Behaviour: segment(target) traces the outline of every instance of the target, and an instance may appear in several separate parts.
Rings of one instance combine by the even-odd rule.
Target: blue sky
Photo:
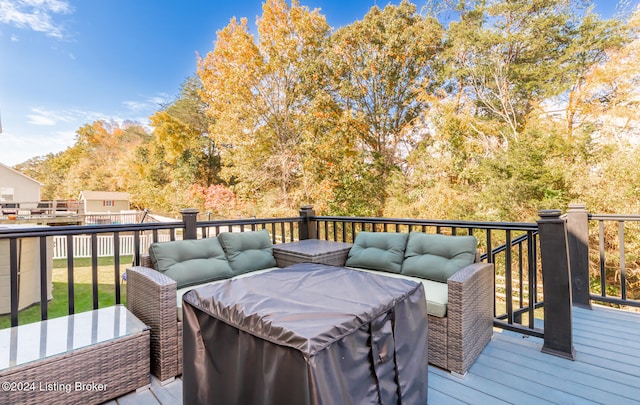
[[[232,17],[247,17],[252,27],[261,12],[262,0],[0,0],[0,113],[3,131],[0,135],[0,163],[15,165],[33,157],[62,151],[74,143],[76,130],[84,124],[100,119],[117,121],[132,120],[146,124],[150,115],[163,103],[172,101],[178,93],[181,83],[196,70],[196,51],[203,56],[213,48],[216,32],[226,26]],[[362,18],[374,3],[380,6],[400,1],[350,0],[300,0],[301,5],[319,9],[332,27],[339,27]],[[596,0],[596,11],[607,19],[616,13],[617,0]],[[636,7],[640,0],[625,0]],[[419,7],[427,0],[413,0]]]

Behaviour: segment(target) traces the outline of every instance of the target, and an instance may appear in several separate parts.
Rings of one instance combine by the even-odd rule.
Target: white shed
[[[80,192],[79,199],[83,205],[85,214],[93,214],[118,213],[130,210],[130,194],[125,192],[88,191],[87,189]]]

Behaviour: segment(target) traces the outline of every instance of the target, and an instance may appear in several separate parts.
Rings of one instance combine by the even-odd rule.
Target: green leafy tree
[[[378,179],[367,187],[377,188],[376,198],[369,202],[381,208],[384,204],[386,196],[384,191],[387,177],[402,166],[405,154],[414,142],[416,120],[428,106],[425,100],[417,97],[421,90],[431,90],[435,84],[434,57],[439,49],[443,31],[436,19],[424,17],[417,13],[415,5],[405,0],[398,5],[388,5],[382,10],[374,5],[361,21],[357,21],[338,30],[331,36],[331,44],[325,55],[330,83],[330,90],[345,116],[343,120],[349,129],[348,135],[354,138],[368,167],[369,175],[360,178]]]
[[[584,12],[585,0],[554,0],[540,1],[518,0],[509,1],[493,0],[461,1],[458,7],[461,17],[460,21],[451,24],[447,34],[446,75],[451,78],[448,89],[458,102],[473,104],[478,121],[494,120],[501,125],[498,133],[488,134],[479,126],[476,130],[479,136],[497,138],[505,148],[525,128],[530,114],[540,107],[544,101],[567,92],[580,83],[588,69],[605,57],[605,50],[619,43],[620,38],[615,29],[618,24],[611,20],[602,21],[588,9]]]
[[[426,92],[422,96],[431,102],[431,109],[425,111],[424,121],[430,123],[417,146],[409,155],[407,177],[396,182],[394,193],[403,192],[396,200],[405,203],[415,212],[420,210],[453,217],[502,220],[531,219],[536,217],[538,208],[557,204],[554,208],[562,208],[572,196],[572,178],[566,174],[573,165],[579,150],[568,128],[558,127],[555,115],[547,113],[550,101],[557,105],[567,104],[566,99],[592,68],[606,57],[605,50],[618,46],[621,39],[616,21],[601,21],[587,9],[588,2],[565,0],[531,1],[520,0],[508,1],[487,0],[458,2],[459,21],[452,22],[446,33],[445,50],[438,55],[442,92]],[[438,200],[433,194],[448,196]],[[561,170],[548,165],[553,161]]]
[[[217,148],[215,143],[208,133],[208,129],[212,122],[206,114],[207,104],[199,97],[203,86],[196,76],[189,78],[183,83],[179,97],[172,103],[165,106],[150,118],[151,124],[154,128],[153,135],[153,143],[162,146],[163,154],[163,161],[175,171],[180,180],[205,186],[219,182],[220,161]]]

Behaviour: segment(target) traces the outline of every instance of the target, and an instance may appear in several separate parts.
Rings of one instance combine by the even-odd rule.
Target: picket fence
[[[92,257],[91,240],[91,235],[73,235],[73,257],[80,258]],[[114,235],[97,235],[97,257],[114,257]],[[62,259],[67,258],[68,245],[66,236],[53,236],[53,259]],[[120,256],[129,255],[134,255],[134,239],[133,235],[119,235],[120,247]],[[153,240],[152,235],[143,235],[140,235],[140,254],[146,253]],[[157,236],[159,241],[169,241],[171,236],[161,234]],[[176,239],[179,239],[181,235],[176,235]]]

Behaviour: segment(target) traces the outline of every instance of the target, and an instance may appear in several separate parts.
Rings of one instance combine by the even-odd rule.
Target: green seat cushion
[[[448,284],[446,283],[432,281],[421,278],[392,273],[382,273],[378,271],[359,268],[351,268],[355,271],[360,271],[379,274],[393,278],[399,278],[409,280],[423,284],[425,291],[425,296],[427,307],[427,314],[441,318],[447,316],[448,302]]]
[[[176,281],[178,288],[194,285],[221,279],[229,278],[234,275],[219,241],[215,238],[207,238],[203,239],[153,243],[148,250],[154,268]]]
[[[418,277],[439,282],[447,282],[448,278],[462,268],[473,263],[475,259],[477,244],[476,238],[472,236],[452,236],[436,234],[428,234],[420,232],[410,232],[401,273],[405,275]]]
[[[276,266],[271,239],[267,230],[264,229],[259,231],[245,232],[224,232],[219,234],[218,238],[226,254],[227,259],[234,274],[240,274],[244,273]]]
[[[407,233],[380,232],[360,232],[357,235],[352,248],[350,249],[346,263],[346,266],[391,272],[394,273],[400,273],[405,251],[408,235]]]

